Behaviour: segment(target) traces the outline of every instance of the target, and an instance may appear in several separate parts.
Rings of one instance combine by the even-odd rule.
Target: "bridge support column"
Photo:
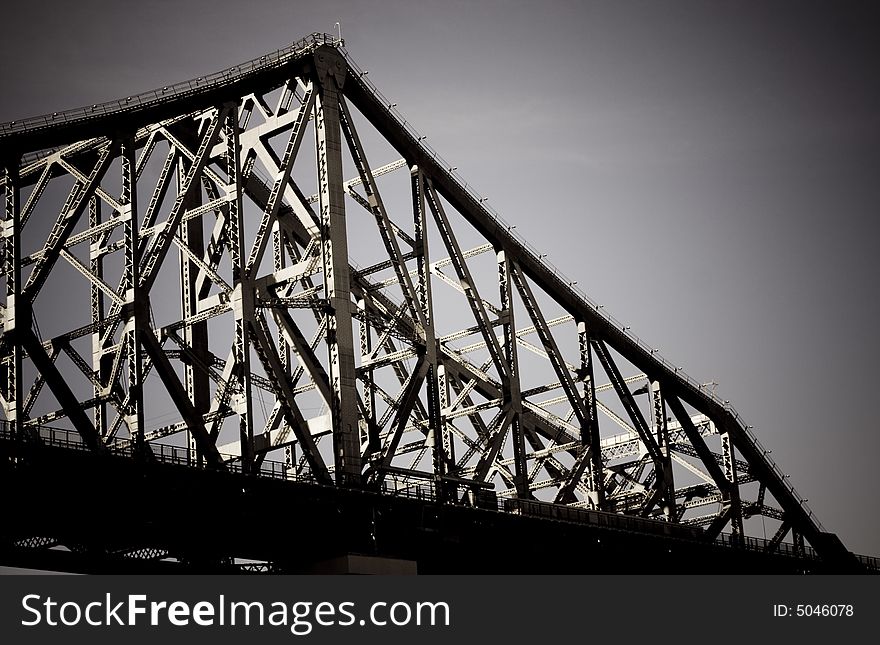
[[[661,493],[661,507],[667,521],[677,521],[675,487],[674,483],[666,411],[665,399],[659,382],[651,381],[651,397],[654,429],[661,459],[661,467],[657,475],[657,486]]]
[[[112,357],[105,354],[102,349],[100,323],[104,320],[105,312],[105,305],[104,294],[93,282],[90,287],[91,321],[97,326],[92,335],[92,366],[97,376],[98,384],[93,385],[93,392],[96,399],[103,399],[95,405],[94,412],[94,423],[97,433],[103,437],[107,435],[107,405],[103,398],[104,394],[102,384],[108,383],[108,376],[112,367]],[[90,271],[99,279],[104,280],[104,254],[101,248],[101,234],[96,234],[91,238],[90,253]],[[92,196],[89,205],[89,228],[96,228],[102,221],[101,200],[96,196]]]
[[[744,535],[742,512],[739,492],[737,468],[733,442],[728,432],[723,432],[721,436],[724,473],[729,485],[728,491],[722,492],[723,500],[722,504],[725,509],[729,507],[730,522],[733,541],[739,543]]]
[[[132,443],[138,451],[144,448],[144,406],[142,385],[143,379],[143,368],[141,356],[141,334],[152,333],[149,328],[149,292],[142,289],[140,266],[141,261],[135,168],[135,145],[133,136],[123,140],[121,152],[122,170],[122,190],[121,203],[126,212],[122,214],[125,219],[124,229],[125,261],[122,291],[125,295],[125,311],[128,317],[123,331],[127,364],[129,391],[125,420]]]
[[[6,295],[5,308],[2,313],[3,336],[10,347],[11,356],[6,365],[6,378],[4,400],[5,413],[14,437],[21,437],[23,417],[23,393],[22,370],[23,349],[18,337],[20,325],[30,326],[30,315],[25,313],[30,307],[23,307],[24,302],[21,296],[21,233],[18,158],[5,160],[2,168],[4,192],[3,248],[2,267],[6,277]]]
[[[243,394],[234,407],[239,419],[239,437],[242,459],[242,467],[247,473],[252,469],[254,462],[254,447],[253,408],[251,384],[250,347],[248,325],[255,322],[253,283],[247,271],[247,255],[245,250],[241,167],[238,114],[237,106],[229,105],[226,121],[223,125],[227,151],[226,156],[227,162],[226,169],[230,187],[235,193],[230,201],[227,221],[234,290],[231,296],[231,301],[235,322],[233,351],[234,371],[238,391]]]
[[[346,66],[344,59],[334,50],[321,47],[315,53],[317,99],[315,105],[316,136],[319,189],[321,245],[325,282],[325,294],[329,302],[326,337],[329,351],[329,374],[333,400],[331,407],[335,476],[337,484],[341,486],[360,486],[362,469],[353,334],[343,178],[341,133],[339,111],[339,94],[345,78]]]
[[[510,432],[513,443],[514,467],[514,480],[517,496],[521,498],[532,498],[529,487],[529,474],[526,461],[526,453],[522,423],[522,402],[516,341],[516,332],[512,294],[513,289],[509,261],[505,250],[497,250],[497,256],[500,302],[503,320],[502,328],[503,338],[503,351],[508,370],[506,378],[502,379],[504,404],[511,410]]]
[[[191,402],[196,414],[203,415],[210,411],[211,397],[209,376],[205,368],[210,364],[208,338],[208,322],[204,320],[186,326],[183,330],[183,340],[191,348],[193,356],[203,364],[198,366],[192,360],[185,362],[184,373],[184,383],[187,395]],[[199,283],[199,270],[182,249],[179,254],[180,268],[181,302],[181,316],[185,321],[198,312],[198,303],[202,296]],[[181,241],[195,257],[202,258],[205,254],[203,231],[203,218],[200,214],[181,223],[180,232]],[[202,202],[201,189],[192,189],[185,193],[183,208],[187,210],[200,206]],[[181,157],[178,167],[177,178],[178,193],[185,190],[189,164],[185,158]],[[190,455],[197,455],[196,440],[190,429],[186,431]],[[196,150],[198,146],[198,132],[192,132],[187,142]],[[208,283],[204,285],[207,292]]]
[[[413,208],[415,251],[417,255],[417,283],[415,287],[424,325],[426,350],[425,357],[428,367],[426,378],[428,411],[428,432],[429,442],[432,447],[433,469],[436,481],[437,497],[442,500],[455,496],[454,489],[447,496],[447,487],[441,478],[447,474],[449,459],[449,447],[451,440],[442,415],[443,401],[445,394],[441,394],[442,367],[435,332],[433,303],[430,272],[430,260],[425,205],[425,176],[417,166],[412,166],[410,170]]]
[[[581,364],[580,369],[580,378],[583,389],[584,408],[588,416],[587,428],[582,427],[581,436],[582,449],[590,450],[589,478],[590,500],[595,508],[601,509],[605,508],[604,467],[602,463],[599,424],[597,412],[593,363],[588,330],[585,321],[579,321],[577,326]]]

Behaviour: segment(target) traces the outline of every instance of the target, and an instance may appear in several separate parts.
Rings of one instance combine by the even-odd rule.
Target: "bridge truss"
[[[825,532],[734,410],[634,338],[517,237],[399,115],[333,37],[315,34],[283,50],[210,76],[107,104],[0,126],[3,208],[2,278],[5,288],[0,346],[0,400],[13,438],[36,440],[47,426],[69,429],[86,450],[101,454],[128,450],[148,460],[159,443],[184,448],[193,467],[258,474],[267,462],[281,462],[286,476],[335,487],[375,490],[429,485],[443,504],[476,504],[487,497],[527,499],[689,525],[711,542],[725,532],[732,547],[757,532],[766,535],[765,550],[808,548],[830,562],[848,555],[835,535]]]

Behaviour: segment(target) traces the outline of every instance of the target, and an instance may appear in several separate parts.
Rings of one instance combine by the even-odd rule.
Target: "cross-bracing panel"
[[[18,437],[37,437],[49,426],[66,429],[92,451],[133,450],[147,458],[162,444],[185,448],[193,466],[258,473],[271,464],[289,476],[325,484],[383,490],[428,484],[445,503],[476,504],[487,498],[532,499],[689,525],[735,546],[747,535],[767,535],[763,548],[773,552],[785,540],[802,550],[804,537],[823,558],[846,552],[835,538],[822,530],[732,408],[643,346],[517,239],[399,117],[331,37],[316,35],[278,53],[205,79],[56,118],[0,126],[4,192],[2,408]]]

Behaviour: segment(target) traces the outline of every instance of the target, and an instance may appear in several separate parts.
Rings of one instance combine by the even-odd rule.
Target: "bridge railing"
[[[78,432],[69,429],[45,426],[34,428],[25,428],[25,434],[23,438],[25,442],[35,442],[56,447],[85,451],[90,450]],[[187,447],[148,441],[151,458],[162,463],[198,467],[200,463],[197,451]],[[284,463],[271,460],[263,460],[257,472],[252,474],[266,477],[311,483],[316,482],[310,473],[296,473]],[[137,443],[126,441],[107,446],[108,451],[113,455],[133,458],[138,455]],[[243,473],[243,466],[239,456],[220,453],[228,472]],[[12,439],[14,435],[9,421],[1,420],[0,425],[0,439]]]
[[[875,557],[856,554],[856,559],[864,566],[870,571],[880,573],[880,558]]]
[[[759,552],[766,552],[771,543],[768,539],[746,536],[738,538],[732,534],[722,533],[716,539],[716,543],[724,546],[739,547],[747,550]],[[794,544],[787,542],[780,542],[774,549],[776,554],[794,557],[799,557],[814,560],[820,559],[818,555],[813,548],[808,545],[804,545],[803,552],[800,552]]]

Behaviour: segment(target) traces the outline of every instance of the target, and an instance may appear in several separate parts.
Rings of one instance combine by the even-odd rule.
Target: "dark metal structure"
[[[519,570],[516,545],[589,554],[600,548],[630,556],[640,570],[776,570],[856,571],[868,566],[822,528],[734,410],[628,333],[516,236],[401,117],[331,36],[315,34],[284,49],[210,76],[114,102],[0,126],[3,209],[2,277],[5,286],[0,347],[0,400],[7,421],[0,432],[5,522],[0,532],[5,560],[90,568],[136,562],[201,568],[241,566],[299,570],[336,552],[366,552],[418,561],[422,570],[466,569]],[[498,540],[505,544],[481,560],[473,553]],[[259,526],[277,520],[299,537]],[[555,570],[532,560],[528,570]]]

